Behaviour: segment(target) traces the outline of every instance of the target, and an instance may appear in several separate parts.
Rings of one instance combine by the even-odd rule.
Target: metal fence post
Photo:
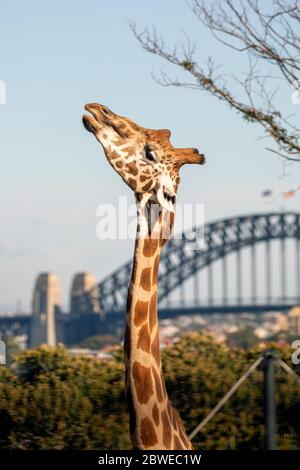
[[[276,450],[276,420],[275,397],[275,353],[271,350],[267,350],[264,354],[264,358],[262,366],[263,371],[264,375],[264,407],[265,427],[266,431],[265,440],[265,448],[268,450]]]

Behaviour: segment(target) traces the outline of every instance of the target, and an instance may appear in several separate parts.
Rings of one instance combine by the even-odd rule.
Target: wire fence
[[[189,439],[192,440],[206,425],[223,407],[231,397],[245,381],[259,366],[262,366],[267,357],[270,358],[265,354],[259,357],[249,368],[237,381],[223,397],[218,403],[211,411],[197,426],[189,435]],[[297,381],[300,386],[300,378],[285,362],[279,359],[274,362],[278,365],[286,372]],[[268,351],[267,354],[271,354]]]

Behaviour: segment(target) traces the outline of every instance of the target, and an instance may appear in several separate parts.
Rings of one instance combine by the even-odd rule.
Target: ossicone
[[[180,166],[186,164],[198,164],[202,165],[205,164],[205,158],[204,154],[200,154],[197,148],[176,148],[176,153]]]

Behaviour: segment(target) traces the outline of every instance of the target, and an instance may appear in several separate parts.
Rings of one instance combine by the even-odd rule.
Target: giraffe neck
[[[158,280],[158,271],[161,251],[164,241],[163,236],[163,215],[159,211],[153,225],[153,229],[150,228],[149,213],[145,208],[138,211],[138,224],[134,255],[132,276],[128,294],[124,348],[125,352],[126,380],[126,389],[129,408],[131,440],[134,448],[143,449],[190,449],[191,445],[187,438],[181,421],[176,411],[172,408],[167,395],[162,369],[160,349],[157,308]],[[145,234],[141,228],[146,226],[148,227]]]

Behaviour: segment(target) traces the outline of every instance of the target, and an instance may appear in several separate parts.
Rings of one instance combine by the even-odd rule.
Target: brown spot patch
[[[136,414],[133,402],[132,395],[130,387],[127,392],[127,402],[129,411],[130,423],[130,432],[132,435],[135,431],[136,427]]]
[[[140,132],[140,129],[138,125],[131,121],[130,122],[129,128],[130,127],[134,130]]]
[[[120,155],[115,151],[113,151],[109,153],[109,160],[115,159],[120,157]]]
[[[134,323],[137,327],[139,326],[146,320],[148,312],[148,302],[143,302],[145,301],[138,300],[136,303],[134,314]]]
[[[147,180],[148,178],[148,176],[146,175],[141,175],[140,178],[140,182],[143,182]]]
[[[131,348],[131,334],[130,327],[127,323],[126,326],[124,342],[124,350],[126,355],[128,359],[130,358]]]
[[[124,147],[122,150],[126,152],[127,152],[127,156],[132,155],[135,151],[134,147],[132,146],[126,146],[128,147]]]
[[[171,426],[166,409],[161,414],[163,430],[163,442],[166,449],[170,449],[171,442],[172,438],[172,430]]]
[[[169,418],[171,423],[173,423],[173,418],[172,407],[170,403],[170,401],[168,401],[167,409]]]
[[[149,354],[150,352],[150,341],[151,343],[150,337],[150,333],[149,328],[147,324],[144,324],[140,329],[139,331],[137,344],[137,348],[139,348],[143,350],[147,353]]]
[[[136,181],[134,179],[129,177],[128,179],[128,183],[135,192],[137,184]]]
[[[175,430],[178,430],[178,423],[182,422],[181,421],[179,416],[176,410],[172,407],[171,406],[172,417],[171,421],[173,424],[173,428],[174,426]]]
[[[118,168],[122,168],[123,164],[123,162],[122,161],[118,161],[117,160],[116,165]]]
[[[159,376],[156,371],[154,367],[152,365],[152,372],[154,377],[156,389],[157,398],[159,402],[162,402],[163,400],[163,394],[161,385]]]
[[[137,263],[135,262],[134,261],[133,266],[131,277],[131,283],[134,284],[136,280],[137,268]],[[137,242],[138,242],[136,238],[135,247],[135,251],[137,247]]]
[[[146,257],[150,257],[154,255],[157,249],[158,245],[158,238],[154,239],[150,237],[149,237],[144,240],[143,255]]]
[[[136,361],[133,364],[132,371],[137,398],[140,404],[146,404],[154,393],[151,372],[150,367],[146,367]]]
[[[184,448],[184,447],[178,437],[178,436],[175,435],[174,438],[174,449],[177,450],[183,450]]]
[[[157,332],[151,346],[151,353],[155,360],[158,366],[160,365],[160,347],[159,336],[159,332],[157,329]]]
[[[183,428],[183,425],[180,418],[179,417],[180,421],[179,426],[179,431],[180,437],[182,441],[188,450],[189,449],[191,448],[191,444],[187,437],[185,432]]]
[[[170,227],[172,228],[174,224],[175,218],[175,213],[173,212],[171,212],[169,217]]]
[[[159,416],[159,412],[158,408],[156,404],[154,404],[152,411],[152,416],[156,426],[159,426],[160,417]]]
[[[161,372],[161,382],[163,390],[164,397],[166,398],[167,394],[165,383],[164,377],[163,376],[163,372]]]
[[[143,191],[147,191],[151,188],[152,184],[153,184],[151,180],[149,182],[145,184],[142,188]]]
[[[132,175],[136,176],[138,173],[138,169],[135,163],[133,162],[131,162],[127,164],[127,169]]]
[[[132,303],[132,295],[131,288],[128,293],[127,300],[126,310],[127,314],[129,313]]]
[[[161,247],[171,238],[173,225],[174,225],[174,213],[172,212],[167,212],[164,217],[163,224],[163,230],[161,231],[160,238],[160,243]]]
[[[157,322],[157,290],[152,296],[150,301],[149,312],[149,319],[150,331],[152,332],[154,326]]]
[[[153,424],[148,417],[146,417],[141,420],[140,430],[140,434],[142,442],[145,447],[146,448],[150,448],[156,445],[158,442],[157,436]]]
[[[160,258],[159,254],[158,254],[155,259],[153,268],[152,281],[153,284],[156,285],[158,281],[158,270]]]
[[[149,291],[150,291],[151,287],[151,268],[144,268],[141,274],[140,283],[140,285],[144,290]]]

